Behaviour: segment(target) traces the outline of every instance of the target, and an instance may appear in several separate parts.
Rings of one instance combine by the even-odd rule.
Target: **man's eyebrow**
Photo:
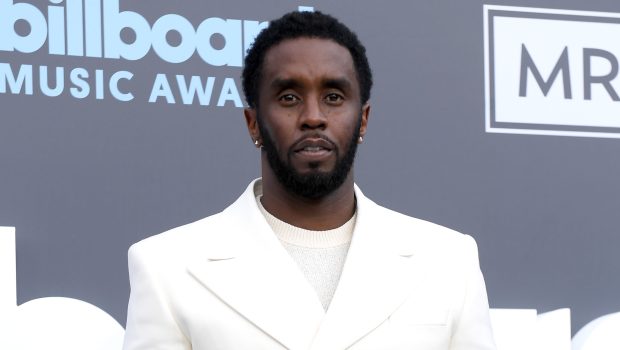
[[[302,87],[303,85],[299,80],[291,78],[276,78],[271,82],[270,86],[275,90],[280,91],[288,89],[294,89]],[[322,85],[327,88],[333,88],[341,90],[347,90],[351,89],[352,85],[349,79],[342,77],[344,78],[327,78],[322,81]]]
[[[328,88],[333,88],[341,90],[347,90],[351,89],[352,85],[349,79],[343,78],[331,78],[323,81],[323,85]]]
[[[301,87],[301,83],[298,80],[294,79],[286,79],[276,78],[270,83],[271,87],[275,90],[280,91],[288,89],[293,89]]]

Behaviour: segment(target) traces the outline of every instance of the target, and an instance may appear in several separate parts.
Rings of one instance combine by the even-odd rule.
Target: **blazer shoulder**
[[[144,239],[132,245],[129,250],[130,255],[135,251],[142,251],[146,254],[154,254],[158,257],[171,255],[176,258],[182,260],[193,257],[197,254],[204,255],[213,254],[219,256],[230,253],[237,244],[243,240],[244,232],[252,231],[253,225],[263,219],[256,204],[253,189],[257,180],[250,184],[239,198],[221,212]]]
[[[471,236],[433,222],[407,215],[371,202],[375,215],[381,218],[381,225],[386,228],[383,232],[390,232],[397,241],[408,242],[412,244],[436,247],[446,252],[455,250],[460,251],[469,251],[473,249],[477,255],[477,249],[475,241]]]
[[[189,248],[206,243],[217,233],[223,231],[218,228],[224,226],[225,216],[221,212],[216,214],[176,227],[155,235],[146,238],[131,245],[129,249],[129,255],[138,251],[143,252],[142,254],[147,254],[151,253],[160,255],[164,255],[168,252],[172,253],[185,251]]]

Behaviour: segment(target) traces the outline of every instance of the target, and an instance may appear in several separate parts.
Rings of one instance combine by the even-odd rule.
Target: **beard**
[[[336,190],[343,184],[351,170],[354,162],[357,146],[357,141],[360,135],[361,115],[341,158],[341,150],[330,140],[318,134],[316,136],[324,139],[332,144],[336,157],[336,163],[331,171],[321,171],[317,170],[307,174],[301,174],[292,166],[290,159],[294,151],[288,149],[286,159],[283,159],[279,154],[272,137],[262,123],[260,116],[257,117],[257,121],[262,140],[262,150],[266,153],[268,162],[277,179],[289,193],[296,195],[303,198],[315,200],[323,198]],[[309,163],[310,168],[318,167],[318,164]]]

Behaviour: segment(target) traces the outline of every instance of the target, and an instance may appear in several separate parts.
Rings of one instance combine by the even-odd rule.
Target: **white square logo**
[[[620,138],[620,85],[618,56],[620,58],[620,14],[616,13],[558,10],[486,5],[484,11],[486,131],[492,133],[530,134]]]

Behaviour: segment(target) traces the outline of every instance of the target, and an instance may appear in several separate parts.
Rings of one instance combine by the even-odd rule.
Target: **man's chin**
[[[343,184],[344,180],[332,172],[315,171],[303,174],[296,173],[287,180],[285,186],[290,193],[309,199],[320,199],[330,194],[339,188]]]
[[[294,169],[294,176],[298,178],[328,178],[333,177],[334,173],[333,169],[325,170],[327,169],[315,168],[309,168],[301,170]]]
[[[326,176],[334,173],[337,165],[337,160],[331,161],[300,161],[296,159],[289,159],[288,164],[289,169],[299,176],[310,176],[314,175],[321,176]]]

